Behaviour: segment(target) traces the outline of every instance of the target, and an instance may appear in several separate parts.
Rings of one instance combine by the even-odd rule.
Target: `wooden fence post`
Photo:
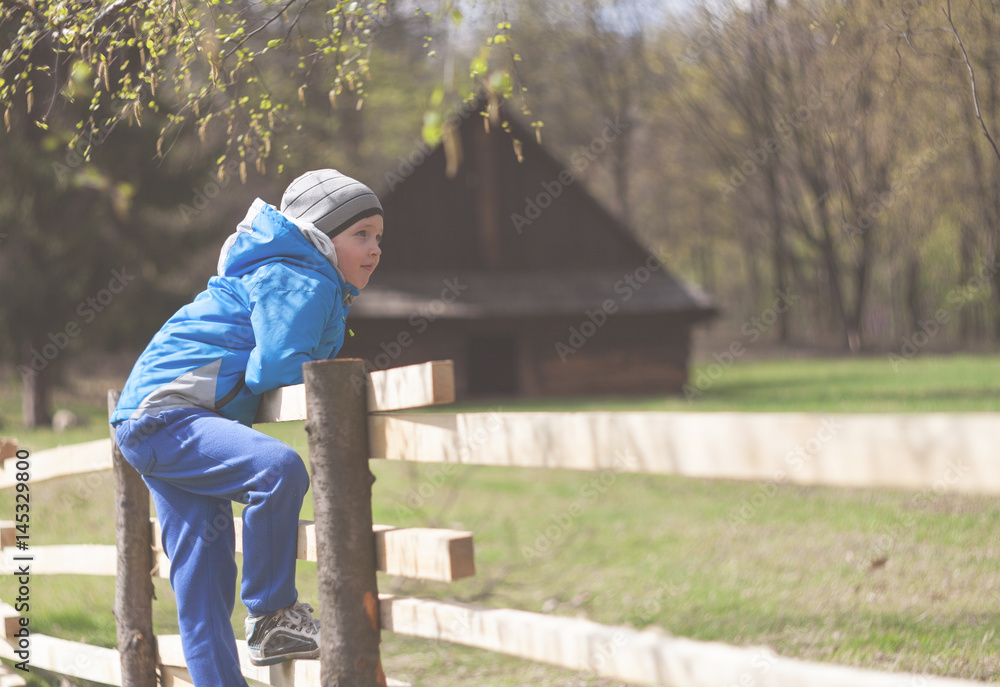
[[[117,629],[117,647],[121,657],[122,684],[131,687],[157,687],[156,667],[157,653],[152,625],[152,600],[154,592],[151,574],[153,563],[150,520],[150,498],[148,490],[140,475],[121,455],[112,426],[111,439],[115,492],[115,518],[117,559],[116,588],[113,612]],[[109,390],[108,398],[109,414],[113,413],[119,396],[117,391]]]
[[[362,359],[343,359],[305,363],[303,369],[307,408],[306,428],[312,472],[313,497],[318,557],[318,582],[321,626],[321,684],[357,687],[385,687],[386,680],[381,666],[379,648],[380,637],[375,546],[371,505],[371,488],[375,478],[369,470],[367,376]]]

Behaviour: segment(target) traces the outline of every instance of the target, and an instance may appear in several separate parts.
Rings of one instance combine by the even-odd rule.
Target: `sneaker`
[[[312,617],[313,608],[309,605],[298,601],[292,605],[268,615],[255,616],[250,614],[245,621],[246,634],[251,664],[257,666],[266,666],[293,659],[319,659],[320,622]]]

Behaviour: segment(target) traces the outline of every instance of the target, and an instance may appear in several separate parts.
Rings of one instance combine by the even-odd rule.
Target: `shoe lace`
[[[319,634],[320,624],[318,620],[312,617],[313,607],[307,603],[297,602],[296,603],[279,611],[286,622],[281,624],[287,624],[291,629],[303,631],[309,634]]]

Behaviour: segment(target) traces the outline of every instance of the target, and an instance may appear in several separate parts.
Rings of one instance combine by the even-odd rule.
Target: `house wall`
[[[535,379],[526,379],[525,394],[551,396],[598,394],[662,394],[679,392],[687,379],[687,365],[689,357],[692,325],[682,317],[654,316],[616,316],[600,328],[589,318],[555,321],[546,327],[536,329],[529,339],[524,365]]]
[[[348,323],[357,336],[347,339],[339,356],[364,358],[372,370],[443,359],[455,360],[456,394],[460,399],[478,396],[524,396],[533,397],[617,394],[625,395],[678,393],[686,381],[692,323],[682,316],[615,316],[599,327],[586,317],[532,318],[482,321],[370,320],[353,319]],[[489,351],[511,350],[511,359],[488,358]],[[501,391],[482,387],[500,383]],[[476,366],[477,349],[480,360]]]

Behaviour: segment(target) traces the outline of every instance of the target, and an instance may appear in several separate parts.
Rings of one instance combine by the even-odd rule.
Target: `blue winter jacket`
[[[110,421],[114,423],[175,408],[195,407],[211,410],[249,426],[256,415],[260,393],[303,382],[302,365],[306,362],[334,357],[342,346],[346,319],[351,300],[359,294],[292,222],[272,206],[257,198],[220,259],[220,276],[210,278],[206,289],[165,323],[138,359],[126,383]]]

